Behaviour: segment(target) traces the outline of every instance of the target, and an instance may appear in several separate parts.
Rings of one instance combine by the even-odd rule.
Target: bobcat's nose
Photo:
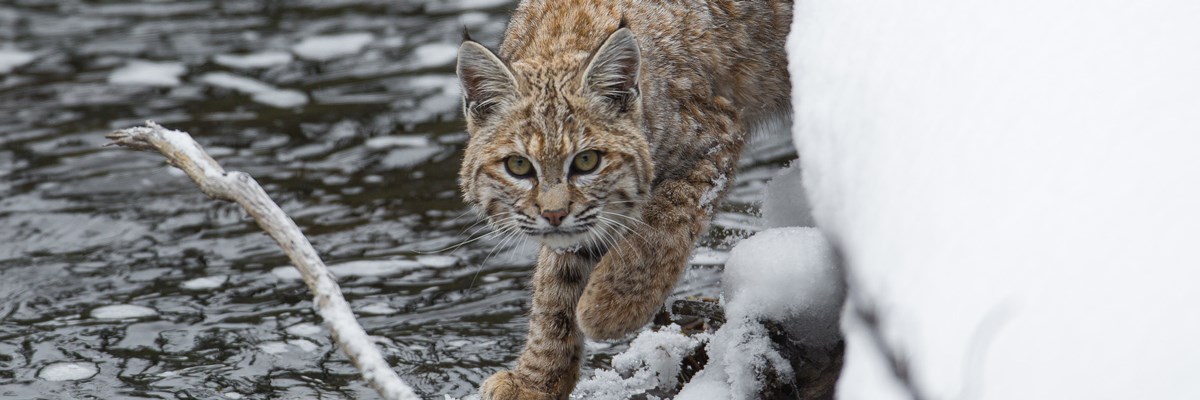
[[[567,211],[564,209],[558,209],[554,210],[548,210],[542,211],[541,215],[548,221],[551,225],[556,227],[561,225],[562,221],[567,215]]]

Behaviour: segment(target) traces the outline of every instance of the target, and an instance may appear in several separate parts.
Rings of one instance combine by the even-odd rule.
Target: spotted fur
[[[680,277],[696,239],[705,231],[714,203],[731,183],[747,129],[762,119],[788,110],[789,83],[783,46],[791,16],[790,0],[523,0],[515,12],[498,54],[469,39],[460,48],[458,67],[470,137],[460,175],[464,198],[482,211],[495,228],[528,234],[543,243],[535,272],[528,341],[515,369],[495,374],[483,384],[482,393],[486,399],[566,399],[578,379],[584,337],[607,339],[623,336],[647,323]],[[600,152],[602,160],[593,172],[572,171],[572,159],[587,149]],[[531,177],[514,176],[505,165],[510,156],[529,159],[536,173]]]

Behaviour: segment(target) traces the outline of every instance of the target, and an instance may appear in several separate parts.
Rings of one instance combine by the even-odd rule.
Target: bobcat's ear
[[[481,124],[499,107],[515,100],[517,95],[517,85],[514,76],[505,64],[489,50],[477,42],[467,40],[462,43],[459,49],[457,64],[457,74],[460,80],[464,102],[464,113],[469,123]]]
[[[586,68],[583,78],[583,89],[586,94],[601,102],[615,111],[624,113],[637,104],[639,97],[639,84],[640,50],[633,34],[628,28],[622,27],[610,35],[592,57]]]

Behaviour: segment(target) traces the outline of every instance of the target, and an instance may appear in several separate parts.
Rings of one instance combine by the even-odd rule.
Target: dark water
[[[102,147],[104,134],[149,119],[193,134],[226,168],[252,173],[302,228],[331,267],[355,261],[340,282],[368,332],[378,337],[389,362],[427,398],[470,394],[484,377],[514,361],[523,340],[531,247],[483,239],[452,250],[435,251],[488,233],[458,198],[455,177],[464,137],[451,61],[463,26],[490,46],[498,41],[511,6],[510,1],[216,0],[148,2],[9,0],[0,3],[0,398],[201,398],[376,398],[321,330],[303,283],[288,277],[284,255],[235,205],[211,201],[156,156]],[[715,223],[702,264],[689,271],[677,294],[718,295],[720,251],[757,224],[753,210],[763,184],[792,154],[785,137],[766,135],[753,143],[741,179]],[[594,344],[588,368],[604,366],[622,343]],[[142,316],[108,318],[112,305],[136,305]],[[47,380],[65,365],[85,371],[73,381]],[[266,53],[257,67],[227,56]],[[339,35],[323,55],[319,36]]]

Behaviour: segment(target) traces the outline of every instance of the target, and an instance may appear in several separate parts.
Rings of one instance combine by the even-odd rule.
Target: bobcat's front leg
[[[575,305],[587,281],[588,272],[596,262],[584,253],[557,253],[544,247],[540,253],[534,276],[533,299],[526,345],[515,370],[498,372],[487,379],[481,387],[481,392],[484,399],[500,400],[567,399],[578,379],[583,352],[583,336],[575,321]]]
[[[680,108],[686,110],[684,127],[703,132],[693,136],[702,138],[689,153],[698,155],[695,159],[669,160],[669,165],[657,160],[656,171],[662,178],[654,187],[642,214],[642,223],[627,224],[630,229],[602,258],[593,272],[575,311],[580,327],[590,339],[615,339],[639,328],[651,320],[680,277],[688,262],[694,243],[706,230],[714,205],[732,182],[744,139],[744,131],[738,120],[736,111],[722,98],[718,97],[709,103]]]

